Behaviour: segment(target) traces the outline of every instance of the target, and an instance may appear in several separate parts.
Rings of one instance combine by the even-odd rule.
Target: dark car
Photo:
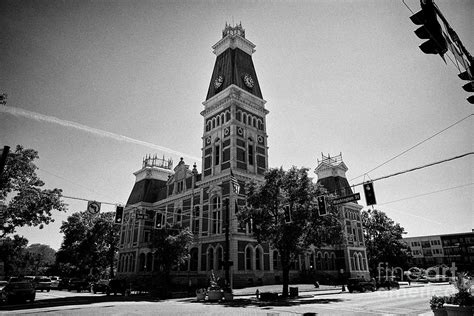
[[[107,291],[109,287],[109,280],[102,279],[92,283],[91,287],[91,291],[95,294],[98,292],[107,293]]]
[[[113,279],[109,281],[108,287],[106,293],[108,295],[112,294],[113,292],[115,296],[118,292],[119,293],[123,295],[127,295],[125,294],[128,293],[127,289],[127,285],[125,280],[123,279]]]
[[[394,278],[388,277],[384,277],[380,278],[377,278],[376,285],[377,283],[377,289],[381,288],[385,288],[389,290],[394,289],[399,289],[400,287],[399,283]]]
[[[3,288],[2,293],[2,297],[7,303],[11,303],[17,301],[23,302],[28,300],[32,303],[35,299],[36,291],[33,285],[30,281],[13,281],[15,282],[10,282]]]
[[[90,288],[88,280],[76,278],[72,278],[69,280],[68,287],[68,291],[76,290],[77,292],[81,292],[85,290],[90,291]]]
[[[69,283],[69,278],[61,278],[58,283],[57,289],[60,290],[64,289],[68,289]]]
[[[376,286],[375,281],[371,280],[367,280],[360,278],[349,278],[347,284],[348,282],[348,289],[351,294],[354,291],[364,292],[368,290],[373,291],[377,290],[376,289]]]
[[[45,289],[48,292],[50,292],[52,282],[50,278],[44,277],[35,277],[33,280],[33,284],[36,290],[41,290],[42,293]]]

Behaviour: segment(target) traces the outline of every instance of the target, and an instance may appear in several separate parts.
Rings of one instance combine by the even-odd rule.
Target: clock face
[[[249,75],[248,73],[244,75],[243,80],[245,85],[249,88],[253,88],[254,84],[254,82],[250,74]]]
[[[223,83],[224,79],[222,75],[219,75],[214,81],[214,85],[215,89],[217,89],[221,87]]]

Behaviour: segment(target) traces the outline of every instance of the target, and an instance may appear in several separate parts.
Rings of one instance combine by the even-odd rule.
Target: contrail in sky
[[[62,126],[76,129],[103,137],[109,138],[118,141],[131,143],[141,145],[150,148],[177,155],[177,156],[190,158],[196,161],[201,161],[201,158],[189,155],[188,154],[179,152],[172,149],[161,146],[151,143],[139,140],[122,135],[98,129],[74,122],[57,118],[57,117],[45,115],[30,111],[10,106],[0,106],[0,112],[11,114],[11,115],[29,118],[34,120],[57,124]]]

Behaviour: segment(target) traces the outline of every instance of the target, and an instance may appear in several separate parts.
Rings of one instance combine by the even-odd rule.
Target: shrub
[[[442,308],[445,303],[447,303],[446,301],[446,297],[444,296],[438,296],[434,295],[430,300],[430,305],[431,309],[437,309]]]

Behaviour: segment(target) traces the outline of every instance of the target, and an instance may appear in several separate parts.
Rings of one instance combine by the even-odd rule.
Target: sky
[[[372,0],[174,1],[31,1],[4,1],[0,1],[0,92],[8,94],[7,106],[0,106],[0,145],[14,148],[19,144],[39,151],[38,174],[48,188],[61,188],[65,196],[104,202],[101,211],[115,211],[115,204],[126,203],[144,156],[150,154],[172,158],[176,164],[181,156],[190,167],[196,162],[200,171],[203,125],[202,110],[216,57],[211,48],[221,37],[225,24],[242,23],[247,39],[256,45],[253,60],[267,110],[267,127],[270,167],[308,167],[312,175],[322,154],[334,156],[340,153],[349,170],[346,175],[351,185],[473,152],[473,106],[465,100],[468,96],[451,59],[422,53],[418,47],[423,41],[412,32],[417,28],[408,18],[420,9],[419,1]],[[408,237],[472,231],[474,226],[473,205],[473,154],[422,169],[375,181],[374,188],[379,208],[406,229]],[[462,40],[467,50],[474,54],[474,2],[469,0],[436,0],[436,4]],[[53,214],[55,221],[44,228],[26,227],[17,230],[32,243],[44,243],[57,250],[63,240],[58,228],[72,213],[86,210],[87,201],[67,198],[68,212]],[[360,204],[367,208],[362,194]],[[353,189],[362,193],[362,186]]]

